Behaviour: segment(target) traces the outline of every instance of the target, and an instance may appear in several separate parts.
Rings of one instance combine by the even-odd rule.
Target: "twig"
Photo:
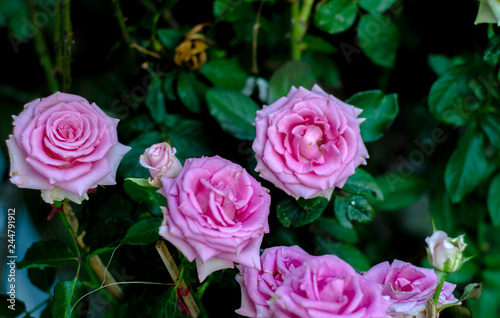
[[[72,83],[71,74],[71,61],[72,51],[71,47],[73,42],[73,37],[72,26],[70,16],[70,0],[63,0],[61,4],[63,10],[64,30],[64,38],[63,61],[63,92],[69,92],[71,88],[71,81]]]
[[[54,40],[55,62],[55,67],[54,69],[55,75],[59,77],[62,73],[62,67],[63,53],[61,44],[62,38],[61,32],[62,30],[62,7],[56,7],[54,14],[55,14],[54,19]]]
[[[179,276],[179,272],[178,268],[173,259],[164,241],[160,240],[156,242],[156,248],[166,267],[168,271],[174,282],[174,283],[178,283],[178,287],[182,290],[188,290],[186,283],[182,280],[178,282]],[[197,317],[201,313],[191,293],[189,292],[188,294],[182,297],[186,306],[190,313],[193,318]]]
[[[128,32],[126,26],[125,21],[122,10],[120,5],[119,0],[112,0],[116,14],[117,19],[121,30],[122,35],[128,47],[131,47],[131,40]]]
[[[262,9],[264,1],[261,1],[259,7],[256,18],[256,20],[253,27],[252,50],[252,73],[257,74],[258,74],[259,71],[257,61],[257,41],[258,31],[260,26],[259,22]]]
[[[158,54],[149,50],[148,50],[133,42],[131,42],[133,43],[129,46],[136,49],[141,52],[156,58],[159,59],[161,59],[161,55]]]

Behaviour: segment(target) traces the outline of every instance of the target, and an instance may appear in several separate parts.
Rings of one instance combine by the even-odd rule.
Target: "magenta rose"
[[[350,265],[334,255],[323,255],[306,260],[301,266],[289,274],[284,280],[281,286],[277,288],[273,298],[269,301],[270,307],[276,317],[312,318],[323,317],[341,317],[360,318],[364,317],[379,318],[386,317],[386,312],[391,303],[382,296],[382,285],[368,280],[357,273]]]
[[[362,110],[349,105],[326,93],[316,84],[311,91],[301,87],[297,89],[293,86],[286,97],[281,98],[272,104],[257,112],[256,125],[256,138],[253,143],[253,149],[256,153],[257,165],[256,169],[262,177],[292,196],[305,198],[322,197],[329,199],[335,187],[342,187],[348,178],[360,164],[365,164],[368,154],[360,134],[360,124],[363,120],[357,117]]]
[[[310,255],[297,246],[287,247],[280,246],[265,249],[260,258],[262,268],[260,270],[242,265],[238,265],[241,274],[236,275],[236,279],[241,286],[242,298],[241,307],[235,312],[243,316],[252,317],[269,318],[273,316],[267,303],[273,296],[276,290],[282,283],[285,278],[305,261],[313,256]]]
[[[269,232],[268,219],[270,204],[270,196],[265,188],[258,182],[242,167],[218,156],[187,159],[181,172],[175,179],[161,178],[163,188],[159,190],[167,199],[169,209],[164,209],[164,221],[158,233],[174,245],[191,261],[196,259],[199,279],[203,281],[210,273],[223,268],[232,268],[234,262],[260,270],[260,247],[264,234]]]
[[[377,283],[384,285],[383,292],[383,296],[389,296],[392,304],[388,311],[388,315],[395,317],[419,316],[425,315],[426,300],[433,297],[437,286],[438,281],[436,273],[431,269],[417,267],[409,263],[403,262],[395,259],[392,264],[385,262],[376,265],[363,275],[366,278]],[[439,297],[438,308],[445,304],[456,302],[458,301],[452,293],[456,285],[445,282]]]
[[[111,185],[116,184],[115,179],[116,171],[123,156],[131,148],[118,143],[116,128],[119,120],[107,116],[95,103],[91,104],[85,99],[80,96],[62,93],[56,93],[46,98],[35,100],[25,105],[23,111],[14,120],[14,133],[7,141],[10,156],[11,168],[10,172],[11,182],[22,188],[40,189],[44,200],[50,203],[67,198],[78,203],[83,199],[88,199],[86,191],[99,185]]]
[[[151,175],[149,182],[152,186],[161,187],[161,183],[160,178],[164,177],[169,178],[175,178],[180,173],[182,166],[180,162],[175,155],[176,153],[176,149],[171,147],[167,142],[155,144],[145,150],[144,154],[140,155],[140,165],[148,169]]]

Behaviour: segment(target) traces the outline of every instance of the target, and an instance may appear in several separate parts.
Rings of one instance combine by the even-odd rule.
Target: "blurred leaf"
[[[489,114],[482,117],[480,121],[480,126],[482,130],[485,134],[489,141],[492,146],[500,150],[500,116],[493,114]]]
[[[456,219],[454,217],[454,213],[452,204],[450,198],[446,192],[443,180],[434,189],[430,189],[429,193],[430,195],[429,208],[431,216],[435,222],[437,228],[446,232],[449,233],[455,228]]]
[[[122,244],[139,245],[146,245],[154,243],[155,241],[159,239],[159,233],[158,235],[159,228],[162,222],[162,218],[153,217],[151,218],[143,219],[139,221],[129,228],[125,237],[121,241]]]
[[[176,100],[177,96],[176,95],[176,90],[174,86],[176,80],[180,72],[179,69],[175,69],[172,71],[168,72],[164,78],[162,85],[163,86],[163,90],[165,93],[168,100]]]
[[[51,288],[54,283],[56,276],[56,269],[52,267],[38,268],[32,267],[34,268],[28,268],[28,276],[32,284],[41,290],[47,293],[50,293]]]
[[[243,1],[227,0],[215,0],[213,8],[213,13],[214,17],[218,20],[230,22],[236,22],[248,16],[253,14],[253,8],[251,4]]]
[[[188,110],[194,113],[201,113],[201,107],[200,102],[196,94],[194,86],[198,80],[197,80],[192,72],[180,72],[177,82],[177,92],[181,101]]]
[[[46,307],[44,309],[41,314],[40,318],[52,318],[52,312],[51,301],[49,300]]]
[[[345,191],[351,194],[360,194],[364,196],[372,197],[374,199],[382,200],[384,199],[382,191],[376,181],[369,173],[365,171],[360,168],[357,168],[354,174],[350,176],[342,188]]]
[[[88,231],[84,237],[84,241],[86,245],[90,247],[89,253],[93,253],[97,250],[101,250],[106,247],[112,247],[114,248],[119,245],[120,241],[122,240],[130,226],[131,222],[129,219],[121,218],[111,218],[110,217],[95,223],[92,228],[92,231]]]
[[[484,60],[494,65],[498,64],[498,60],[500,55],[500,36],[498,35],[497,35],[490,39],[487,47],[484,54]]]
[[[15,295],[15,288],[13,293],[8,294],[0,293],[0,301],[2,305],[0,307],[0,317],[10,318],[17,317],[26,312],[26,308],[24,302],[18,299],[16,293]],[[11,292],[10,286],[6,284],[6,293]],[[10,295],[16,296],[12,301]]]
[[[156,301],[152,304],[151,308],[152,312],[151,313],[151,317],[159,317],[172,318],[176,317],[177,305],[177,288],[176,285],[173,289],[168,289],[157,297]]]
[[[243,88],[245,84],[247,76],[246,72],[240,67],[236,61],[224,59],[219,59],[217,60],[211,60],[204,65],[200,70],[200,74],[201,73],[213,83],[215,87],[233,89],[239,90]]]
[[[312,67],[306,63],[298,61],[291,61],[277,69],[270,79],[268,99],[268,104],[270,104],[282,97],[286,96],[293,85],[297,88],[301,86],[308,89],[312,88],[316,81]]]
[[[338,87],[342,86],[341,85],[340,70],[335,62],[330,56],[323,54],[315,52],[309,52],[305,51],[303,55],[302,60],[312,66],[314,76],[323,83],[333,86]]]
[[[128,137],[128,138],[140,132],[152,131],[155,127],[155,123],[151,120],[151,117],[146,114],[142,114],[135,116],[127,118],[127,119],[119,124],[118,128],[120,132],[120,136]]]
[[[493,179],[490,185],[487,200],[489,214],[491,218],[492,222],[494,226],[500,226],[500,174],[497,174]]]
[[[167,201],[165,197],[161,194],[157,192],[159,189],[155,187],[149,185],[146,179],[140,179],[145,180],[145,184],[138,184],[129,178],[125,180],[123,185],[125,192],[129,195],[131,199],[139,203],[144,203],[149,211],[152,215],[162,217],[163,213],[160,207],[167,207]]]
[[[74,280],[66,281],[62,281],[58,283],[55,287],[54,292],[54,296],[52,304],[52,312],[53,318],[67,318],[80,317],[80,309],[82,305],[85,305],[85,301],[81,301],[77,304],[81,297],[87,293],[86,289],[82,283],[76,278]]]
[[[171,130],[167,132],[170,139],[170,145],[177,149],[176,157],[182,162],[188,158],[207,156],[211,156],[213,152],[208,143],[208,139],[205,128],[201,122],[194,120],[184,120],[184,119],[177,122]]]
[[[166,119],[167,115],[166,109],[165,98],[161,87],[161,83],[157,76],[152,76],[151,82],[148,88],[145,104],[149,108],[152,117],[154,121],[158,123],[162,123]]]
[[[74,253],[66,244],[58,240],[54,239],[47,241],[41,241],[33,243],[31,247],[27,251],[22,261],[17,263],[17,268],[19,269],[23,268],[44,267],[56,267],[58,268],[70,261],[77,261],[78,257]]]
[[[381,13],[385,11],[391,7],[396,1],[397,0],[359,0],[359,5],[364,9],[371,13]]]
[[[463,196],[469,193],[473,190],[494,171],[495,166],[487,160],[484,150],[484,138],[482,134],[476,133],[470,128],[464,135],[460,137],[457,147],[451,156],[446,166],[445,173],[445,180],[446,188],[451,198],[453,203],[460,202]]]
[[[357,37],[359,45],[362,50],[371,61],[375,64],[383,67],[390,68],[394,67],[397,51],[399,44],[399,31],[395,24],[391,21],[389,17],[377,14],[371,14],[362,16],[358,25],[357,32]]]
[[[327,254],[332,254],[337,256],[345,261],[351,265],[357,272],[366,271],[370,268],[370,263],[368,259],[360,250],[353,246],[349,244],[334,242],[328,240],[323,236],[318,235],[314,235],[314,240],[315,244],[319,250],[318,253],[322,255]]]
[[[331,34],[343,32],[353,25],[357,15],[357,8],[353,0],[330,0],[325,3],[321,2],[317,9],[314,21],[315,26]]]
[[[372,220],[374,216],[374,211],[367,199],[363,196],[359,195],[351,195],[346,197],[336,196],[334,207],[335,214],[338,221],[341,225],[347,228],[353,228],[351,221],[368,222]]]
[[[223,130],[229,133],[238,139],[247,140],[251,140],[255,138],[255,128],[253,125],[256,117],[256,113],[260,108],[253,100],[237,91],[225,89],[213,88],[208,91],[206,98],[210,113],[218,122],[221,126]]]
[[[338,51],[336,47],[328,41],[326,40],[322,37],[309,34],[306,34],[303,39],[303,42],[306,46],[306,50],[308,51],[312,51],[324,53],[335,53]]]
[[[337,240],[342,241],[349,243],[354,243],[358,242],[358,236],[356,230],[353,228],[347,228],[339,224],[335,218],[322,216],[314,222],[314,233],[321,234],[327,234],[331,236]]]
[[[444,311],[447,315],[451,315],[451,317],[456,318],[471,318],[473,317],[472,313],[470,309],[462,305],[457,305],[459,306],[453,306],[449,308],[445,309],[445,311]]]
[[[14,9],[11,13],[13,12],[13,14],[8,21],[9,25],[9,35],[12,35],[15,40],[22,41],[26,41],[32,39],[35,35],[36,30],[31,18],[30,18],[28,6],[28,2],[22,2],[21,6],[14,11]],[[15,0],[10,2],[16,2]]]
[[[418,200],[426,189],[426,182],[422,179],[411,174],[407,175],[410,171],[403,171],[400,166],[400,172],[388,172],[381,176],[377,176],[376,180],[384,196],[384,201],[372,202],[377,210],[392,211],[400,210],[409,206]]]
[[[440,121],[449,124],[459,126],[465,125],[470,120],[471,110],[470,108],[465,109],[465,97],[472,94],[468,88],[469,79],[468,74],[470,67],[467,65],[458,65],[449,69],[433,84],[430,91],[428,100],[430,112]],[[469,106],[470,102],[468,98],[468,102],[467,106]]]
[[[446,71],[456,65],[462,64],[465,63],[465,59],[461,56],[458,56],[451,58],[445,55],[439,54],[430,54],[428,57],[428,63],[431,69],[439,76],[443,75]]]
[[[96,255],[98,255],[115,250],[117,248],[112,246],[109,246],[105,247],[99,248],[95,250],[91,253],[87,254],[86,259],[88,259]]]
[[[459,300],[462,301],[468,299],[479,299],[479,298],[481,294],[481,283],[471,283],[466,286],[462,295]]]
[[[118,170],[118,175],[123,178],[130,177],[146,177],[146,178],[150,176],[149,170],[143,167],[139,164],[139,157],[144,153],[145,149],[157,143],[165,141],[162,137],[158,131],[152,131],[143,133],[134,139],[128,144],[132,149],[125,155],[120,163]]]
[[[384,95],[383,91],[376,90],[372,91],[367,91],[356,94],[346,101],[346,103],[353,105],[364,110],[359,117],[367,119],[360,126],[362,138],[364,142],[374,141],[380,139],[392,123],[398,112],[399,107],[398,106],[397,94],[392,94]]]
[[[288,227],[292,226],[294,227],[298,227],[309,224],[318,218],[323,212],[328,204],[328,199],[320,197],[309,199],[300,198],[296,200],[290,197],[287,197],[278,203],[276,209],[278,219],[283,226]]]
[[[162,28],[157,30],[157,34],[159,38],[162,43],[166,47],[170,49],[175,49],[176,46],[180,44],[180,43],[184,37],[183,33],[174,29],[166,29]]]

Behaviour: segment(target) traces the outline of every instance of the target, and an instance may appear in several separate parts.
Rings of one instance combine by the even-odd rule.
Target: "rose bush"
[[[324,255],[307,259],[302,265],[285,278],[282,285],[277,288],[273,298],[269,302],[271,310],[278,317],[337,317],[341,316],[354,317],[386,317],[386,312],[391,303],[382,296],[382,285],[366,279],[357,273],[350,265],[334,255]]]
[[[236,279],[241,287],[242,298],[241,307],[236,312],[242,316],[251,317],[272,317],[273,315],[267,303],[273,296],[277,288],[282,284],[284,279],[292,272],[303,264],[303,262],[312,257],[313,257],[297,246],[288,247],[282,246],[265,249],[260,258],[261,264],[261,270],[242,265],[238,265],[241,274],[236,275]]]
[[[356,117],[363,111],[347,104],[324,92],[319,86],[315,85],[310,91],[302,87],[297,89],[293,86],[288,95],[257,112],[256,125],[256,138],[253,143],[253,149],[256,153],[257,165],[256,169],[262,177],[292,196],[305,198],[322,197],[329,199],[335,187],[342,187],[348,177],[355,173],[355,168],[361,164],[366,164],[367,151],[360,134],[360,124],[363,120]]]
[[[218,156],[208,157],[187,159],[181,172],[175,179],[161,178],[163,188],[158,191],[167,198],[168,209],[164,208],[164,222],[160,228],[159,234],[176,246],[190,261],[196,259],[199,280],[203,281],[208,274],[220,269],[233,267],[233,261],[260,270],[260,247],[264,234],[269,232],[268,218],[270,205],[270,194],[247,171],[240,166]]]
[[[149,181],[151,185],[159,187],[161,186],[160,177],[175,178],[180,173],[182,166],[180,162],[175,155],[176,153],[176,149],[171,147],[167,142],[160,143],[155,144],[145,150],[144,154],[140,156],[140,165],[148,169],[151,175]]]
[[[131,149],[118,142],[116,128],[119,120],[109,117],[94,103],[90,104],[85,98],[76,95],[61,93],[56,93],[48,97],[35,100],[25,105],[23,111],[14,120],[14,132],[7,141],[11,164],[10,174],[11,182],[22,188],[41,189],[44,201],[51,203],[67,198],[80,204],[83,199],[88,199],[86,191],[99,185],[114,185],[116,172],[123,155]]]
[[[371,281],[384,285],[382,295],[390,297],[392,304],[387,313],[392,317],[406,317],[421,316],[425,317],[425,309],[427,299],[432,298],[436,290],[438,279],[436,273],[431,269],[418,267],[411,264],[397,260],[394,260],[391,264],[384,262],[374,266],[367,272],[363,276]],[[454,284],[445,282],[441,291],[437,306],[438,308],[445,304],[456,302],[457,300],[452,293],[455,288]]]

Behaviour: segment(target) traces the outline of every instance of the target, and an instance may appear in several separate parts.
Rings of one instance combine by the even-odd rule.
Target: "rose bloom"
[[[22,188],[41,189],[44,201],[51,203],[67,198],[80,204],[83,199],[88,199],[86,191],[99,185],[114,185],[117,168],[122,158],[131,148],[118,143],[116,128],[119,120],[109,117],[94,103],[90,104],[87,100],[79,96],[58,92],[46,98],[35,100],[25,105],[23,110],[18,117],[14,116],[14,132],[7,141],[9,151],[11,166],[10,174],[11,182]]]
[[[335,187],[342,187],[348,178],[360,164],[366,164],[367,151],[360,134],[360,124],[363,120],[356,117],[363,111],[347,104],[324,92],[319,86],[315,85],[311,91],[301,87],[297,90],[294,86],[286,97],[281,98],[272,104],[257,112],[256,125],[256,138],[253,143],[253,149],[256,153],[257,165],[256,169],[262,177],[292,196],[305,198],[322,197],[329,199]]]
[[[171,147],[167,142],[160,143],[155,144],[145,150],[144,154],[140,155],[140,165],[148,169],[152,178],[149,179],[149,183],[154,186],[161,187],[160,177],[175,178],[180,173],[182,166],[180,162],[175,155],[176,153],[176,149]]]
[[[270,307],[276,317],[298,317],[302,318],[341,317],[360,318],[364,317],[379,318],[386,317],[386,312],[391,303],[382,296],[382,285],[368,280],[357,273],[348,263],[333,255],[323,255],[306,260],[301,266],[289,274],[284,280],[282,285],[277,288],[274,297],[269,301]]]
[[[240,166],[220,157],[208,157],[187,159],[181,172],[175,179],[161,178],[163,188],[158,191],[167,198],[168,210],[164,208],[164,222],[160,228],[159,234],[176,246],[190,261],[196,259],[199,279],[203,281],[210,273],[223,268],[233,268],[233,261],[260,270],[260,247],[264,234],[269,232],[268,219],[270,204],[270,194],[247,171]]]
[[[425,240],[428,246],[427,250],[429,261],[433,267],[441,271],[448,273],[454,272],[458,270],[466,260],[463,257],[463,252],[467,245],[464,241],[464,236],[462,235],[455,238],[449,238],[446,232],[442,231],[436,231],[431,236],[426,238]]]
[[[475,24],[484,23],[492,23],[496,24],[500,26],[500,1],[496,0],[480,0],[478,12],[475,22]]]
[[[389,316],[401,318],[410,316],[425,317],[425,308],[427,299],[432,298],[435,292],[438,281],[436,273],[431,269],[417,267],[409,263],[403,262],[395,259],[391,265],[387,261],[374,266],[368,272],[364,273],[364,277],[377,283],[384,285],[383,292],[383,296],[389,296],[392,304],[388,311]],[[445,282],[438,301],[437,308],[441,307],[442,305],[458,301],[452,293],[456,285]]]
[[[310,255],[297,246],[288,247],[282,246],[265,249],[260,258],[262,268],[260,270],[242,265],[237,266],[241,274],[236,275],[236,279],[241,286],[242,297],[241,308],[235,311],[240,315],[248,317],[257,317],[264,318],[273,316],[266,301],[271,299],[277,289],[288,275],[301,265],[306,260],[314,256]]]

